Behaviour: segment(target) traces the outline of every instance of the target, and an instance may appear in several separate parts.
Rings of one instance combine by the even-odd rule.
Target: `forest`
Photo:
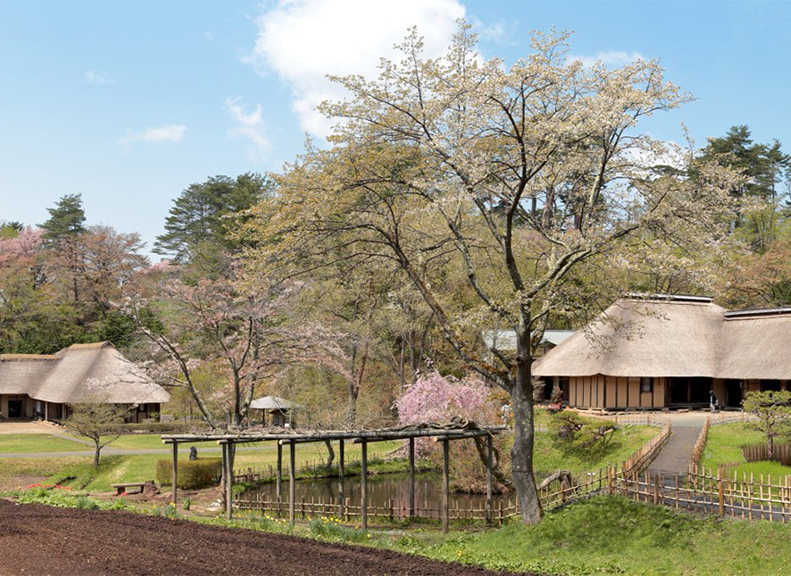
[[[420,407],[403,398],[416,385],[487,387],[495,420],[500,403],[511,403],[515,418],[514,454],[529,463],[513,470],[518,493],[529,498],[533,424],[531,364],[544,329],[579,328],[624,293],[710,294],[725,308],[791,306],[791,159],[778,141],[756,143],[748,126],[738,125],[702,144],[661,142],[638,130],[640,119],[683,106],[691,97],[667,80],[656,61],[640,61],[612,69],[565,60],[565,36],[537,36],[532,54],[508,67],[497,59],[483,60],[476,52],[474,36],[462,27],[445,57],[424,59],[421,40],[414,31],[401,46],[403,61],[382,63],[379,78],[336,78],[351,95],[346,101],[324,103],[321,112],[338,123],[326,147],[308,142],[302,155],[278,173],[209,176],[178,193],[152,251],[162,259],[150,258],[138,233],[91,223],[91,210],[77,193],[54,198],[46,222],[3,222],[0,226],[0,353],[50,354],[74,343],[109,341],[171,391],[172,400],[164,410],[176,418],[201,419],[210,427],[243,427],[252,399],[272,393],[303,405],[299,424],[316,427],[366,427],[413,421]],[[486,335],[508,328],[517,335],[514,351],[486,345]],[[475,394],[429,398],[425,402],[462,404]]]

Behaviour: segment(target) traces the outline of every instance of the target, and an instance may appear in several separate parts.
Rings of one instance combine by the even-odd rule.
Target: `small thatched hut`
[[[791,381],[791,355],[787,349],[791,338],[791,308],[729,312],[713,303],[710,297],[655,295],[622,299],[611,306],[596,320],[567,339],[533,364],[533,374],[546,379],[561,390],[570,406],[610,409],[642,408],[651,409],[709,406],[709,391],[714,392],[721,406],[740,407],[744,393],[755,390],[786,389]]]
[[[250,402],[250,409],[262,410],[262,423],[264,426],[268,425],[282,427],[286,425],[293,425],[293,411],[302,407],[300,405],[276,396],[266,396]]]

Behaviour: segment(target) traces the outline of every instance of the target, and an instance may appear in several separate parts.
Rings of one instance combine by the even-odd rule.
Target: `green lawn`
[[[536,476],[542,478],[560,469],[570,470],[573,475],[597,470],[605,466],[609,463],[619,463],[627,459],[637,450],[660,432],[660,428],[649,426],[622,426],[616,433],[605,451],[593,451],[575,447],[569,449],[557,442],[552,433],[537,433],[535,447],[535,462]]]
[[[24,453],[47,452],[66,452],[90,450],[91,448],[81,443],[47,434],[4,434],[0,436],[0,453]]]
[[[137,454],[133,455],[110,455],[101,457],[99,471],[94,470],[90,458],[83,458],[51,474],[51,482],[61,482],[93,492],[101,492],[113,490],[110,484],[124,482],[140,482],[151,479],[156,479],[156,462],[161,459],[170,459],[168,454]],[[276,465],[276,449],[273,442],[261,443],[261,448],[253,450],[238,450],[236,456],[234,465],[235,471],[250,467],[266,467]],[[326,457],[326,450],[323,445],[297,445],[296,456],[298,466],[302,466],[305,461],[315,462]],[[369,444],[369,458],[383,457],[397,446],[395,442],[381,442]],[[346,458],[351,461],[360,457],[361,449],[359,445],[347,445],[346,450]],[[201,449],[199,444],[199,456],[210,457],[221,457],[219,452],[205,452],[201,455]],[[287,450],[284,450],[284,470],[287,470]],[[206,442],[203,447],[215,446]],[[181,458],[186,458],[186,454],[182,454]]]
[[[599,497],[549,514],[540,525],[528,528],[514,523],[498,530],[475,533],[458,533],[445,537],[427,534],[404,537],[393,542],[394,548],[438,559],[483,565],[496,570],[528,571],[573,576],[600,574],[626,574],[632,576],[687,575],[709,576],[738,575],[770,576],[787,574],[791,563],[791,526],[765,522],[723,521],[664,508],[639,504],[617,497]]]
[[[776,462],[759,462],[747,463],[742,452],[743,447],[750,445],[763,443],[766,439],[762,433],[750,428],[749,424],[743,423],[733,423],[729,424],[715,425],[710,427],[705,448],[701,460],[701,465],[714,470],[721,464],[738,464],[738,466],[729,468],[729,474],[736,472],[740,478],[743,474],[756,476],[765,475],[780,476],[791,475],[791,467],[784,466]]]

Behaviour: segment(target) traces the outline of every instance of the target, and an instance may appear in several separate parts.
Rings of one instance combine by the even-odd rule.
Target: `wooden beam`
[[[442,526],[442,532],[447,533],[449,529],[449,439],[442,439],[443,451],[443,478],[441,506]]]
[[[177,492],[178,470],[178,442],[174,442],[172,446],[172,503],[175,507],[177,504]]]
[[[227,467],[226,498],[227,505],[226,506],[226,519],[230,520],[232,519],[233,499],[233,465],[235,446],[231,443],[226,444],[227,460]]]
[[[487,436],[487,452],[486,495],[486,520],[487,524],[491,524],[493,519],[492,508],[493,478],[493,440],[492,436]]]
[[[367,444],[364,440],[361,445],[361,526],[363,530],[367,530],[367,507],[368,503],[367,484]]]
[[[295,476],[296,472],[295,451],[295,443],[291,443],[290,448],[289,485],[289,520],[291,525],[293,526],[295,522]]]
[[[221,469],[222,473],[221,480],[221,499],[224,511],[225,509],[226,511],[228,504],[226,499],[227,495],[226,487],[227,479],[227,446],[226,442],[221,444],[222,452],[222,458]]]
[[[345,443],[343,439],[339,439],[339,464],[338,487],[339,496],[338,501],[339,510],[338,513],[339,517],[342,517],[343,505],[345,498],[344,484],[345,464]]]
[[[415,511],[415,439],[410,437],[409,442],[409,516],[410,518],[414,517]]]
[[[282,495],[282,446],[278,441],[277,446],[277,452],[276,475],[276,492],[278,500],[280,500]]]

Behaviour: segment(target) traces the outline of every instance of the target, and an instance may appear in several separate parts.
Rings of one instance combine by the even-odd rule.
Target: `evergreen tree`
[[[245,173],[235,179],[225,176],[210,177],[206,182],[192,184],[175,200],[165,224],[166,232],[156,238],[154,253],[172,256],[176,262],[187,263],[199,258],[205,258],[220,250],[233,250],[239,247],[239,242],[232,237],[232,232],[244,219],[241,214],[273,189],[273,183],[267,177],[252,173]]]
[[[755,251],[763,253],[777,236],[781,213],[780,209],[785,191],[781,188],[784,184],[787,190],[791,168],[791,157],[782,151],[781,143],[776,140],[769,144],[760,144],[753,141],[749,127],[742,125],[731,127],[724,137],[710,138],[699,159],[703,162],[715,161],[724,166],[736,169],[745,176],[741,185],[734,188],[732,193],[740,202],[742,206],[733,224],[734,228]],[[756,206],[755,201],[759,201],[762,205]]]
[[[40,226],[44,231],[44,239],[50,242],[57,242],[64,239],[73,238],[82,234],[86,231],[84,224],[85,222],[85,215],[80,194],[69,194],[60,198],[55,207],[47,209],[51,217]]]

